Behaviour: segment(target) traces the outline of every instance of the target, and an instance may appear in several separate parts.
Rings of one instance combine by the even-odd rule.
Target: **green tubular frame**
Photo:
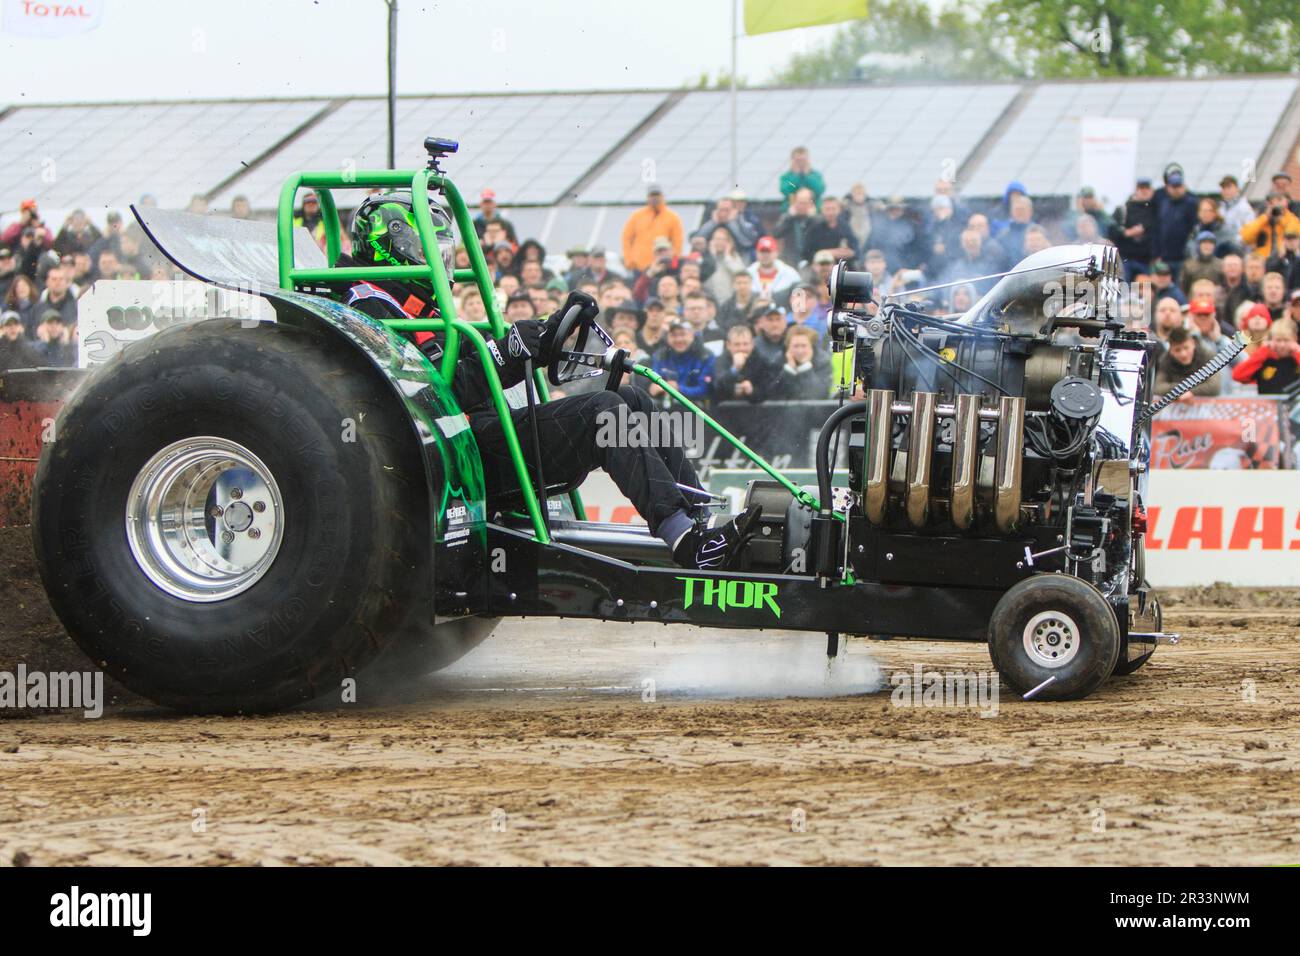
[[[383,324],[394,332],[444,332],[447,341],[439,372],[449,384],[454,373],[462,335],[468,337],[485,369],[494,409],[498,413],[536,538],[544,544],[550,541],[545,520],[525,462],[517,432],[483,333],[499,338],[507,333],[495,296],[490,273],[468,210],[458,189],[449,179],[428,169],[363,171],[354,173],[302,172],[290,176],[281,189],[277,215],[278,267],[280,287],[292,291],[297,284],[346,281],[377,281],[415,279],[431,284],[441,319],[383,320]],[[317,191],[325,232],[327,262],[337,263],[341,249],[341,225],[332,189],[385,188],[411,189],[413,209],[426,261],[426,265],[307,268],[295,268],[293,242],[294,207],[298,191],[305,188]],[[435,232],[427,200],[431,186],[446,198],[470,261],[470,269],[455,269],[449,278],[433,239]],[[470,323],[457,318],[451,280],[476,283],[489,318],[486,322]],[[541,402],[550,399],[546,381],[541,369],[534,369],[534,383]],[[569,496],[576,517],[585,521],[585,508],[576,489]]]
[[[628,371],[641,376],[661,388],[676,401],[695,414],[724,439],[759,468],[781,484],[801,503],[815,510],[820,508],[818,498],[793,482],[732,434],[724,427],[682,394],[678,389],[651,368],[640,364],[628,365]],[[832,513],[837,517],[843,518],[836,512]]]
[[[491,276],[468,210],[458,189],[449,179],[428,169],[412,171],[386,170],[350,173],[324,172],[297,172],[281,188],[277,219],[280,287],[291,290],[298,284],[346,281],[417,279],[431,284],[441,318],[382,321],[392,332],[443,332],[446,345],[439,372],[448,383],[454,374],[462,335],[470,341],[485,369],[493,406],[499,418],[537,541],[549,544],[548,526],[524,459],[519,439],[484,333],[501,338],[507,330],[495,298]],[[337,263],[341,248],[340,221],[331,189],[383,188],[411,189],[414,213],[427,265],[346,267],[296,269],[293,256],[293,221],[296,196],[300,189],[312,189],[318,193],[325,231],[327,262]],[[818,510],[818,498],[796,485],[650,368],[637,364],[628,369],[657,385],[681,405],[698,416],[745,457],[788,490],[799,502]],[[433,241],[434,227],[428,204],[430,186],[446,197],[470,261],[470,269],[455,269],[449,277]],[[457,317],[451,289],[451,281],[476,283],[489,318],[484,322],[469,323]],[[542,402],[550,398],[544,374],[534,369],[534,383]],[[585,509],[577,490],[569,494],[576,517],[585,521]]]

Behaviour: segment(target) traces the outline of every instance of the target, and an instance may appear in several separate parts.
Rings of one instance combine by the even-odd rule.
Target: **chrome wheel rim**
[[[125,518],[128,543],[139,568],[153,584],[172,596],[195,602],[216,602],[235,596],[256,584],[273,564],[284,535],[284,508],[280,491],[268,467],[249,449],[228,439],[204,436],[177,441],[156,452],[142,467],[129,490]]]
[[[1068,663],[1077,655],[1081,642],[1079,629],[1071,616],[1059,611],[1044,611],[1031,617],[1024,628],[1023,641],[1025,651],[1036,664],[1049,668],[1061,667]]]

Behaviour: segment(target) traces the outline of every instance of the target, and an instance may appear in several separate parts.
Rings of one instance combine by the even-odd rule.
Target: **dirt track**
[[[99,721],[61,714],[0,721],[0,864],[611,863],[933,864],[1084,863],[1240,864],[1300,862],[1300,646],[1295,595],[1263,595],[1265,607],[1183,606],[1168,618],[1185,636],[1181,646],[1161,649],[1146,668],[1078,704],[1024,703],[1003,692],[997,717],[981,718],[975,710],[894,708],[888,692],[823,699],[725,699],[733,693],[819,692],[827,678],[820,638],[529,622],[504,624],[487,643],[408,702],[339,712],[303,712],[263,719],[185,719],[138,704],[118,705]],[[982,648],[958,645],[855,641],[834,667],[836,689],[862,689],[881,670],[987,668]],[[644,678],[656,679],[656,701],[642,702]],[[1224,603],[1223,593],[1191,595],[1200,604]],[[195,810],[202,810],[207,830],[194,833]],[[806,817],[803,833],[791,825],[797,809]]]

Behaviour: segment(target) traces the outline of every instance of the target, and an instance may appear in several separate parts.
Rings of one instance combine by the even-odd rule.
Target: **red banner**
[[[1177,401],[1160,413],[1153,423],[1151,468],[1277,469],[1289,467],[1287,456],[1291,440],[1284,404],[1276,399],[1253,397],[1230,397],[1200,398],[1195,397]]]

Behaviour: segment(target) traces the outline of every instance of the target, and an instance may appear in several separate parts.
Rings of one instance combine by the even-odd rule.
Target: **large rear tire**
[[[57,420],[55,441],[39,464],[34,493],[33,533],[39,567],[53,607],[73,638],[92,659],[130,689],[166,706],[194,712],[269,712],[335,692],[404,633],[420,627],[428,605],[428,495],[420,454],[402,410],[363,357],[344,348],[327,351],[306,332],[283,325],[213,320],[170,328],[128,349],[86,383]]]
[[[1020,581],[1007,591],[995,607],[989,626],[989,644],[992,661],[1004,681],[1021,695],[1051,680],[1033,696],[1039,700],[1066,700],[1086,697],[1109,677],[1115,668],[1120,646],[1119,626],[1111,606],[1093,585],[1067,574],[1041,574]]]

